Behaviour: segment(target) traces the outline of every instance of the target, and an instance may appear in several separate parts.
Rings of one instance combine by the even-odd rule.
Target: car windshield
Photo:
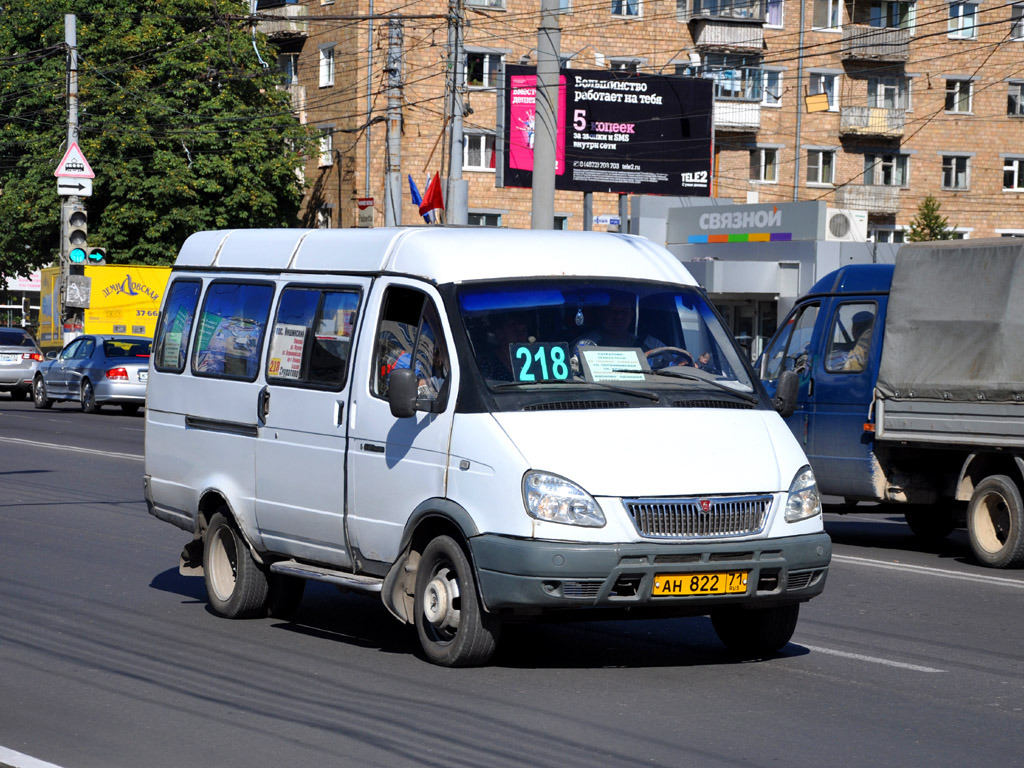
[[[138,357],[147,358],[150,356],[151,344],[151,340],[141,339],[109,339],[104,341],[104,355],[107,357]]]
[[[26,332],[20,329],[0,328],[0,346],[11,346],[34,347],[35,345],[31,336]]]
[[[702,396],[733,395],[752,402],[756,391],[732,339],[698,289],[682,285],[578,278],[574,279],[509,281],[465,284],[457,290],[459,312],[467,332],[476,364],[491,392],[576,386],[643,394],[667,390],[701,390]]]

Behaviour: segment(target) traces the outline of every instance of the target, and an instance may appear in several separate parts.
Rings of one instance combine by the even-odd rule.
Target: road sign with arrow
[[[86,197],[92,195],[92,179],[72,178],[58,178],[57,190],[59,195],[74,195]]]

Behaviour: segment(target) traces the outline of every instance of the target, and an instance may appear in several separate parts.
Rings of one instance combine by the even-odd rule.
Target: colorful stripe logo
[[[723,243],[746,242],[792,242],[792,233],[763,233],[742,233],[707,235],[689,235],[686,241],[690,244]]]

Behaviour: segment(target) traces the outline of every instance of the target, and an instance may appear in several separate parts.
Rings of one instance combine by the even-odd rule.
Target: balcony
[[[298,116],[301,124],[307,123],[305,112],[306,108],[306,90],[305,86],[292,83],[282,87],[288,91],[291,97],[291,103],[293,112]]]
[[[306,7],[292,3],[269,7],[260,6],[257,12],[257,29],[268,37],[273,43],[279,43],[307,38],[309,33]]]
[[[763,48],[763,28],[759,25],[748,24],[728,21],[716,21],[700,18],[694,23],[691,32],[692,38],[697,48],[710,48],[741,51],[756,51],[760,53]]]
[[[895,214],[899,212],[899,187],[879,185],[855,185],[849,184],[838,188],[835,192],[835,204],[837,208],[864,210],[873,213]]]
[[[882,28],[865,25],[844,25],[842,32],[841,56],[842,60],[869,60],[893,62],[906,62],[909,57],[909,29],[891,28]]]
[[[703,20],[732,21],[763,24],[765,20],[765,0],[677,0],[677,6],[679,18],[684,21]]]
[[[839,131],[841,135],[852,135],[875,136],[889,138],[899,138],[903,136],[905,125],[905,109],[892,109],[861,106],[841,106],[840,127]]]
[[[753,132],[760,129],[760,106],[759,102],[726,100],[715,99],[713,107],[713,117],[715,132]]]

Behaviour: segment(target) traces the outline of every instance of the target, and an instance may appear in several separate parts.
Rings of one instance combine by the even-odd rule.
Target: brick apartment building
[[[950,223],[965,237],[1024,235],[1024,2],[853,0],[717,0],[562,0],[561,49],[565,67],[709,77],[715,82],[712,195],[741,203],[827,200],[829,207],[867,210],[869,237],[898,243],[925,195],[935,195]],[[393,51],[396,31],[383,16],[401,17],[401,224],[423,222],[409,197],[406,175],[411,173],[423,193],[429,175],[447,172],[448,4],[439,0],[259,0],[260,26],[280,53],[278,60],[301,120],[321,130],[321,152],[307,161],[306,225],[355,227],[359,198],[374,197],[374,225],[383,225],[389,37]],[[520,0],[464,0],[466,69],[463,176],[468,181],[470,224],[529,228],[530,190],[495,187],[496,74],[500,62],[535,64],[540,3]],[[556,225],[582,230],[583,193],[558,191],[555,199]],[[593,214],[610,215],[619,211],[616,195],[594,194]]]

